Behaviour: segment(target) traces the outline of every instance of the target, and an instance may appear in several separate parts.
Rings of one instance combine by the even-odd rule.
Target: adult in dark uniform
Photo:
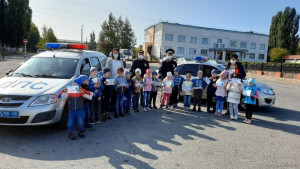
[[[144,55],[144,51],[142,50],[141,49],[138,53],[138,59],[134,60],[132,63],[132,65],[130,71],[132,75],[133,78],[135,75],[135,71],[137,68],[141,69],[141,76],[143,79],[145,72],[146,74],[146,69],[150,69],[149,64],[149,62],[145,59]]]
[[[146,73],[147,68],[148,69],[150,69],[149,64],[149,63],[145,58],[143,49],[142,51],[141,49],[138,53],[138,57],[137,59],[133,61],[130,71],[132,75],[131,77],[134,77],[135,75],[135,71],[137,68],[141,69],[141,77],[143,78],[145,73]],[[142,106],[143,100],[143,90],[141,90],[141,94],[140,101],[141,106]]]
[[[173,54],[176,52],[172,49],[167,49],[166,51],[167,59],[164,61],[163,61],[161,66],[159,70],[159,73],[163,76],[161,77],[165,78],[167,74],[167,72],[172,72],[172,74],[174,74],[174,70],[177,66],[177,65],[176,61],[172,60]]]

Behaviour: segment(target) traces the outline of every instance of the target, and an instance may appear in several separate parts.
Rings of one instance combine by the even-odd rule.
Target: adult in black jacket
[[[177,66],[177,65],[176,61],[172,60],[173,54],[176,52],[172,49],[167,49],[166,52],[168,58],[166,59],[168,60],[163,61],[161,66],[159,70],[159,72],[163,77],[164,78],[166,77],[167,73],[168,72],[172,72],[172,74],[174,74],[174,70]]]
[[[231,58],[230,62],[227,65],[225,69],[229,72],[228,74],[228,78],[231,79],[231,75],[234,73],[236,73],[240,75],[238,76],[242,79],[246,77],[246,73],[243,66],[240,62],[237,61],[238,57],[238,55],[236,54],[231,54],[230,58]]]
[[[131,67],[130,71],[131,73],[131,77],[134,77],[135,75],[135,71],[137,68],[141,69],[141,77],[144,77],[145,72],[146,74],[146,69],[150,69],[149,64],[149,62],[145,59],[144,55],[144,51],[142,50],[141,49],[138,53],[138,59],[134,60]]]

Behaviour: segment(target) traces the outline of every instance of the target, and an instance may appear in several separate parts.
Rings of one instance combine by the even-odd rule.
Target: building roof
[[[300,55],[289,55],[287,56],[282,57],[285,59],[300,59]]]
[[[230,32],[241,33],[246,34],[257,35],[264,36],[268,36],[270,35],[259,33],[255,33],[252,31],[247,31],[249,32],[243,31],[229,30],[225,29],[211,28],[198,26],[188,25],[176,23],[162,22],[159,23],[151,26],[149,26],[146,30],[152,27],[162,24],[167,24],[176,26],[180,26],[194,28],[201,29],[212,30],[223,31]]]

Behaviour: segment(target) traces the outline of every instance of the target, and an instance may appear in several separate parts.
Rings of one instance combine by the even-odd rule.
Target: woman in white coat
[[[121,60],[120,59],[120,54],[119,49],[115,48],[112,51],[110,58],[107,60],[106,67],[110,69],[111,70],[111,74],[110,78],[115,78],[115,77],[117,74],[117,69],[122,68],[124,69],[123,61]]]

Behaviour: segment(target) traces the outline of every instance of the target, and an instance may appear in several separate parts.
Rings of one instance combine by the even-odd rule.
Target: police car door
[[[90,68],[91,68],[90,62],[88,58],[87,58],[83,59],[83,60],[81,64],[80,73],[80,75],[85,75],[89,76],[90,72]]]

